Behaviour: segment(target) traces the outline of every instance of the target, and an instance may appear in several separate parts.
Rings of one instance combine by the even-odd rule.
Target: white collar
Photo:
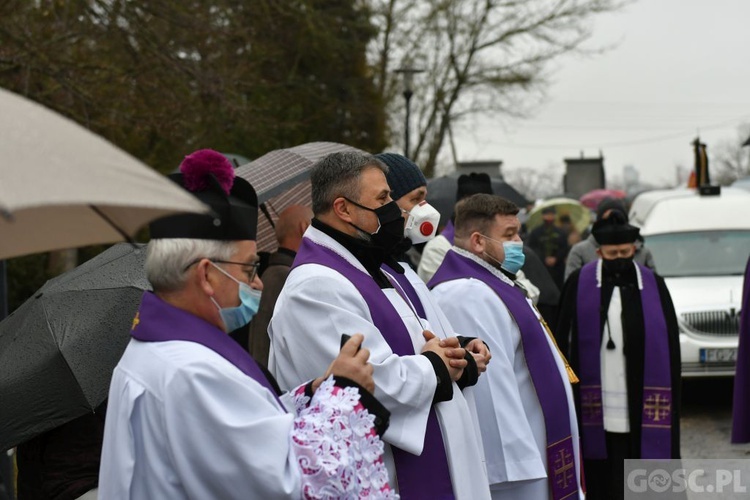
[[[369,273],[358,259],[353,254],[337,241],[325,233],[310,225],[304,233],[303,237],[308,239],[315,243],[332,250],[358,269],[369,275]]]
[[[485,261],[474,254],[458,247],[454,246],[450,249],[454,251],[460,255],[470,259],[479,264],[492,273],[496,277],[507,284],[511,286],[515,286],[515,283],[501,271]]]

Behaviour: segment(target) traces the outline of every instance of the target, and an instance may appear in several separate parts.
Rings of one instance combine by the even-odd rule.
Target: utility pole
[[[395,70],[395,72],[403,75],[404,85],[404,89],[402,94],[405,100],[405,113],[404,136],[404,156],[409,158],[409,137],[410,115],[410,101],[413,94],[412,84],[413,82],[413,75],[424,71],[425,70],[411,67],[403,67]]]

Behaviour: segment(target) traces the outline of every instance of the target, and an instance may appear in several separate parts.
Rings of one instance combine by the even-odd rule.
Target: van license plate
[[[700,361],[703,363],[713,363],[736,362],[737,356],[737,348],[702,348],[700,351]]]

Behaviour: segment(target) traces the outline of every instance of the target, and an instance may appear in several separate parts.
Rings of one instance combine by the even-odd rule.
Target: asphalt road
[[[707,378],[705,379],[683,379],[683,399],[681,421],[681,446],[682,458],[722,459],[729,458],[750,458],[750,444],[732,445],[730,441],[732,421],[732,400],[733,378]]]

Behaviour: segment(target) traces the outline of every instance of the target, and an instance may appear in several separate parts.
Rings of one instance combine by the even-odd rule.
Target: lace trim
[[[361,405],[359,391],[353,387],[342,388],[335,386],[332,375],[321,384],[311,399],[304,394],[304,387],[298,388],[294,396],[295,410],[296,415],[292,437],[292,444],[302,476],[302,496],[307,499],[352,498],[383,499],[397,499],[398,495],[390,490],[387,471],[382,459],[384,444],[374,430],[374,417]]]
[[[511,286],[515,286],[515,283],[498,269],[493,266],[474,254],[459,247],[453,246],[452,250],[463,256],[472,260],[479,264],[489,271],[495,276],[502,281]]]

